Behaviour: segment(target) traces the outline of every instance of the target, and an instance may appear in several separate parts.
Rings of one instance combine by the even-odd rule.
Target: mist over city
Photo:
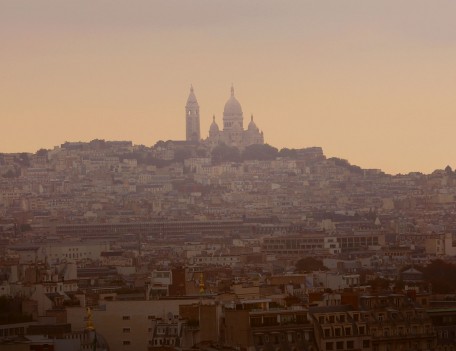
[[[368,351],[423,350],[450,351],[456,349],[456,130],[455,3],[449,0],[358,1],[274,1],[270,0],[196,1],[161,0],[107,1],[4,0],[0,4],[0,132],[0,351],[186,351]]]

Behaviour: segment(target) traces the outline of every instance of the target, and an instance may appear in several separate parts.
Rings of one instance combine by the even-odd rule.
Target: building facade
[[[241,105],[234,95],[234,87],[231,87],[231,96],[225,104],[223,114],[223,128],[221,131],[215,120],[215,115],[209,130],[209,135],[205,142],[212,148],[222,143],[227,145],[236,147],[242,149],[250,145],[259,144],[264,144],[264,138],[263,134],[256,125],[252,116],[247,129],[244,129],[244,118]],[[192,86],[187,101],[186,108],[186,140],[194,142],[200,141],[200,121],[199,106]]]

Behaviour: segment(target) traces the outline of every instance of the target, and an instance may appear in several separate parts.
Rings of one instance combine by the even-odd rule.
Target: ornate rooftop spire
[[[191,85],[189,95],[187,101],[187,105],[192,104],[198,104],[196,97],[194,93],[194,90],[193,85]]]
[[[87,307],[86,310],[86,330],[93,331],[91,330],[95,330],[94,324],[93,322],[93,318],[92,311],[90,307]]]

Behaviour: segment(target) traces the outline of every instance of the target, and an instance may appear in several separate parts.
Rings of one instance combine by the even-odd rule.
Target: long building
[[[177,221],[164,221],[145,222],[89,224],[61,224],[56,226],[55,231],[57,235],[64,236],[73,236],[93,238],[113,237],[116,238],[127,234],[131,234],[161,238],[178,237],[185,237],[195,235],[224,235],[232,233],[244,233],[252,229],[248,226],[241,220]]]
[[[352,249],[365,248],[372,246],[384,245],[385,241],[384,234],[376,232],[365,232],[358,234],[349,234],[339,235],[320,233],[310,233],[294,234],[285,236],[264,238],[263,241],[262,251],[268,253],[291,255],[313,254],[318,253],[335,254]]]

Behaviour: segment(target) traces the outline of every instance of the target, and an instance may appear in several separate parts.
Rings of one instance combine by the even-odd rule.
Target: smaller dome
[[[219,128],[216,122],[215,121],[215,114],[213,117],[213,121],[210,126],[210,133],[217,133],[219,132]]]
[[[253,113],[251,116],[251,120],[248,126],[248,131],[253,131],[258,132],[259,130],[254,121],[253,120]]]

